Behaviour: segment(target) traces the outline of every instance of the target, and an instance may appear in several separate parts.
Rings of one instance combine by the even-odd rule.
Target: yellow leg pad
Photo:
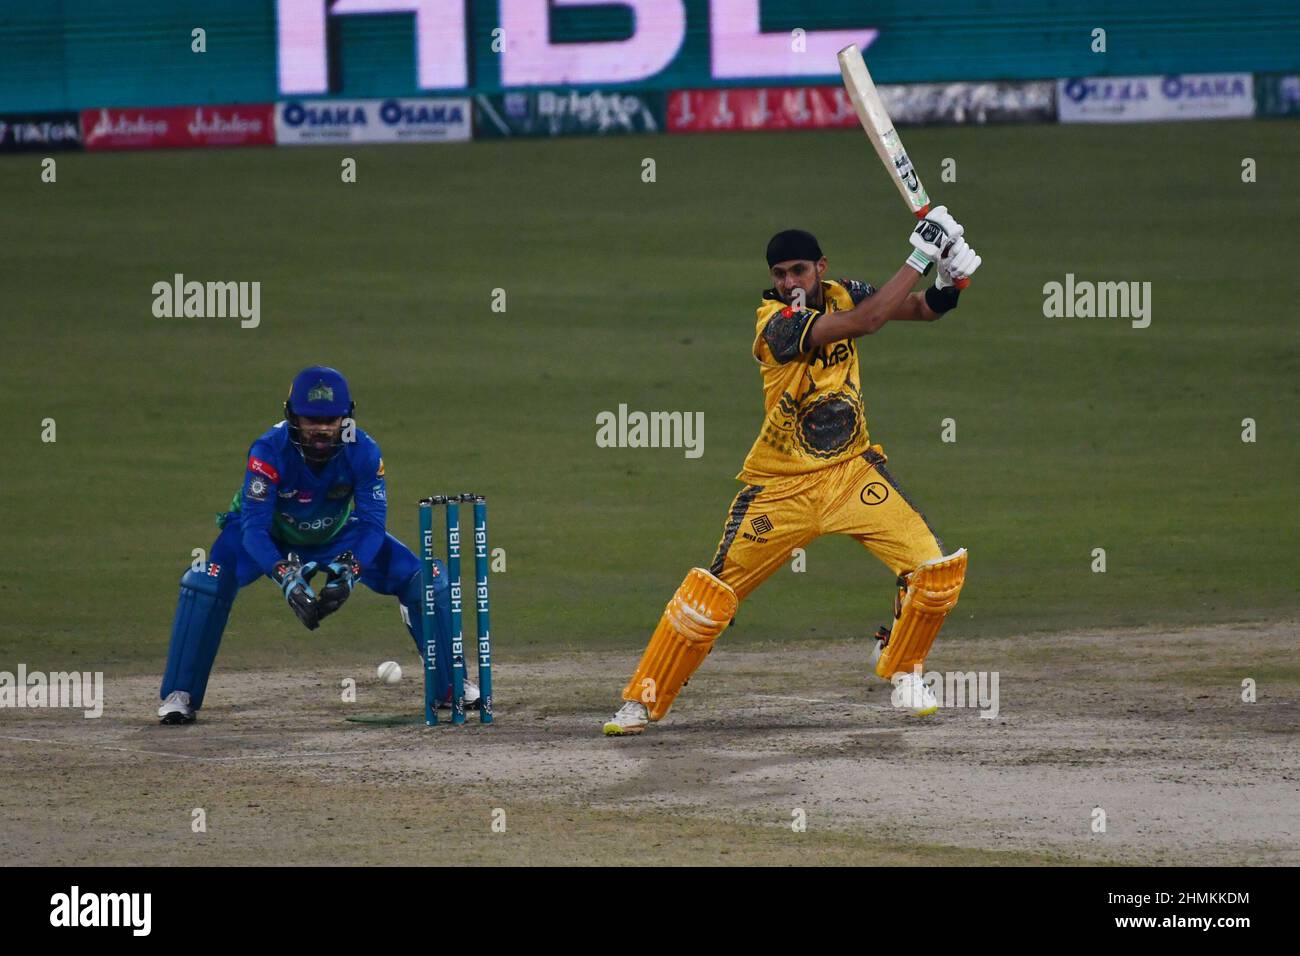
[[[964,581],[967,565],[967,551],[963,548],[954,553],[922,564],[908,576],[908,586],[888,641],[876,665],[876,674],[886,680],[901,671],[912,671],[917,664],[922,666],[947,615],[956,604]]]
[[[693,567],[668,603],[634,674],[622,693],[625,700],[639,700],[647,706],[651,720],[659,720],[666,714],[682,687],[708,654],[714,642],[734,617],[739,602],[732,588],[705,569]]]

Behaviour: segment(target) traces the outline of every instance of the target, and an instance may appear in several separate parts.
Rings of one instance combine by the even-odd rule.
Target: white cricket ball
[[[377,669],[377,676],[383,683],[390,684],[396,684],[400,682],[402,674],[400,666],[396,661],[387,661],[380,664]]]

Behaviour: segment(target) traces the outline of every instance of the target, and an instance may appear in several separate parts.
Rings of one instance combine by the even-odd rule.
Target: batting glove
[[[978,269],[982,262],[982,258],[967,243],[964,238],[959,237],[946,245],[939,257],[935,286],[941,290],[951,286],[964,287],[973,273]]]
[[[935,206],[915,228],[909,238],[914,250],[908,258],[906,264],[922,274],[926,273],[933,262],[939,258],[941,250],[948,242],[961,236],[965,229],[948,212],[946,206]]]

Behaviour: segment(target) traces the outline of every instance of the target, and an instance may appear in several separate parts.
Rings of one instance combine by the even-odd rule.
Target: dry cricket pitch
[[[600,731],[634,662],[634,654],[553,653],[497,662],[497,724],[376,726],[346,722],[349,714],[420,714],[422,694],[415,660],[399,686],[380,686],[370,660],[336,673],[216,670],[199,723],[177,728],[156,724],[158,675],[107,675],[105,716],[94,721],[68,710],[1,710],[0,854],[19,864],[802,864],[1300,864],[1300,667],[1295,666],[1296,622],[1180,630],[1102,631],[938,644],[928,668],[999,671],[999,715],[986,720],[976,708],[949,709],[922,721],[892,710],[887,684],[868,679],[864,642],[718,646],[664,721],[637,738],[605,739]],[[355,705],[341,702],[341,678],[360,675]],[[1242,702],[1242,681],[1256,681],[1257,702]],[[1105,812],[1105,832],[1094,832],[1097,807]]]

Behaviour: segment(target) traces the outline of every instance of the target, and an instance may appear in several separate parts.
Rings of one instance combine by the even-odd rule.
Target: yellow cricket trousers
[[[792,551],[825,534],[846,534],[855,538],[891,569],[895,576],[911,572],[922,562],[943,556],[943,545],[917,507],[905,495],[885,466],[887,460],[880,445],[873,445],[864,454],[810,474],[772,479],[762,485],[746,485],[733,500],[710,571],[732,587],[741,601],[791,558]]]

